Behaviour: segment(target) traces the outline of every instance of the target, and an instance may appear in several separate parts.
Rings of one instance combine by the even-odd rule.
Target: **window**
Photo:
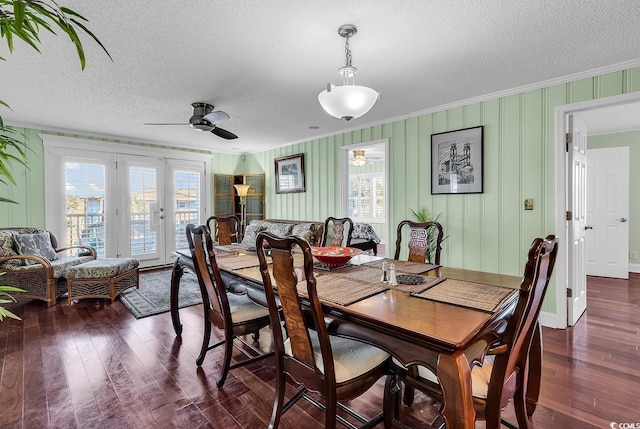
[[[349,175],[349,217],[358,222],[366,222],[385,223],[384,196],[385,190],[384,177],[384,173],[380,172],[375,173],[355,174]]]

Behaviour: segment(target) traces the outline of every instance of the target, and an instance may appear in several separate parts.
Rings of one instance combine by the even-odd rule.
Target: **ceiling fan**
[[[214,106],[210,104],[202,102],[192,102],[193,114],[188,123],[145,123],[145,125],[189,125],[196,130],[206,132],[210,132],[222,138],[230,140],[239,138],[238,136],[231,132],[218,127],[217,124],[227,121],[230,118],[228,114],[223,111],[213,111]]]
[[[361,149],[357,149],[352,151],[353,157],[350,162],[355,166],[362,166],[366,164],[373,164],[380,161],[384,160],[384,157],[379,157],[365,156],[365,151]]]

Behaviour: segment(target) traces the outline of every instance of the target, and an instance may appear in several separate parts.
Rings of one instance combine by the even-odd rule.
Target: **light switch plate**
[[[527,210],[533,210],[533,200],[532,198],[528,198],[524,200],[524,209]]]

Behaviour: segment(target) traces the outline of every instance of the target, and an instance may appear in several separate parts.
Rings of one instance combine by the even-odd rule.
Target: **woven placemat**
[[[259,266],[259,262],[257,254],[251,255],[238,255],[226,257],[217,258],[216,260],[219,267],[223,269],[230,270],[236,270],[244,268],[254,267]]]
[[[446,279],[422,292],[412,294],[412,296],[470,308],[491,313],[495,312],[516,295],[516,289],[450,279]]]
[[[360,282],[373,283],[378,283],[382,284],[381,279],[382,274],[381,270],[379,270],[362,266],[358,266],[350,265],[352,266],[345,267],[335,271],[333,275],[347,278],[352,280],[356,280]]]
[[[390,288],[383,284],[361,283],[349,278],[330,275],[316,277],[316,286],[318,297],[322,300],[329,301],[340,305],[347,306],[354,303],[382,292]],[[304,281],[297,284],[298,291],[302,296],[307,296],[307,283]]]
[[[381,269],[382,264],[385,260],[387,264],[394,263],[397,272],[411,274],[419,274],[428,272],[439,267],[439,265],[430,264],[413,262],[396,260],[390,259],[385,259],[383,260],[374,261],[363,264],[365,266],[373,268]]]
[[[416,294],[422,292],[440,282],[444,281],[444,278],[430,277],[424,277],[425,281],[424,283],[415,285],[403,284],[391,285],[390,288],[398,291],[407,293]]]

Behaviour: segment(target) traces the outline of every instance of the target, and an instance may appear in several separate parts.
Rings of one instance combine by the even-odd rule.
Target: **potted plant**
[[[83,71],[86,63],[83,45],[78,32],[88,35],[99,45],[110,58],[110,54],[99,40],[85,25],[88,20],[70,8],[60,6],[52,0],[48,2],[40,0],[0,0],[0,38],[5,38],[10,54],[15,50],[15,40],[21,40],[29,46],[39,52],[40,39],[39,35],[41,31],[47,31],[52,33],[61,32],[67,35],[75,46]],[[24,135],[15,128],[5,125],[0,114],[0,183],[4,186],[17,184],[10,168],[12,164],[28,167],[27,148],[26,144],[19,139]],[[23,290],[7,286],[0,286],[0,304],[4,304],[15,301],[9,292],[19,292]],[[0,320],[6,317],[18,318],[0,305]],[[0,195],[0,202],[12,203],[16,202]],[[11,108],[6,102],[0,100],[0,107]],[[6,59],[0,56],[0,60]]]

